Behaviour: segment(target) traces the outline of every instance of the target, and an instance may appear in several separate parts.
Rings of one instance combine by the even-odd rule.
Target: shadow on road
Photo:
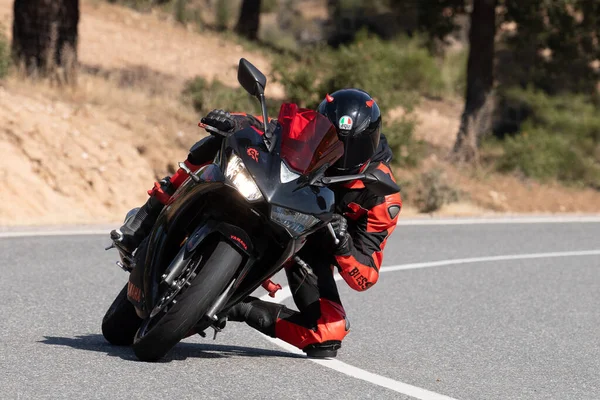
[[[214,358],[247,357],[271,357],[294,358],[304,358],[304,356],[280,351],[238,346],[198,343],[179,343],[162,359],[158,362],[166,362],[186,360],[188,358],[203,358],[207,359]],[[50,345],[66,346],[77,349],[105,353],[110,356],[119,357],[124,360],[133,361],[138,361],[131,347],[127,346],[114,346],[108,343],[101,334],[90,334],[88,335],[81,335],[74,337],[64,337],[44,336],[44,340],[38,342]]]

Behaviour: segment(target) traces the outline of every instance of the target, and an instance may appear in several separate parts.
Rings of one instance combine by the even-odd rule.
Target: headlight
[[[226,170],[226,176],[233,184],[237,189],[247,200],[252,201],[258,200],[262,198],[262,194],[246,168],[240,157],[233,153],[229,161]]]
[[[313,216],[297,212],[292,210],[277,206],[272,206],[270,216],[272,220],[285,227],[294,237],[298,236],[312,227],[320,221],[320,220]]]

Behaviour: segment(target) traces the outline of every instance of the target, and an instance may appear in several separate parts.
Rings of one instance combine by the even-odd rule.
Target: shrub
[[[425,151],[425,143],[420,140],[416,140],[413,135],[416,122],[408,118],[404,118],[399,121],[394,121],[385,125],[383,132],[394,155],[393,161],[395,165],[410,167],[416,167],[423,156]]]
[[[190,99],[195,110],[201,113],[206,113],[212,109],[219,108],[231,111],[249,111],[258,108],[257,103],[243,88],[231,88],[216,80],[209,83],[202,77],[196,77],[187,84],[183,94]]]
[[[230,23],[233,17],[234,12],[233,7],[234,7],[231,0],[217,0],[216,6],[215,25],[218,30],[224,30],[228,29]]]
[[[415,105],[421,95],[438,96],[464,88],[464,76],[457,70],[465,56],[453,56],[444,74],[440,68],[439,63],[428,51],[423,40],[419,38],[400,38],[393,41],[386,41],[361,33],[355,42],[335,49],[318,46],[304,50],[298,58],[288,56],[282,57],[274,64],[275,78],[282,84],[291,100],[298,101],[307,106],[312,106],[326,94],[341,88],[357,87],[367,91],[376,99],[383,110],[391,109],[399,105],[409,109]]]
[[[436,96],[441,95],[444,90],[444,83],[435,59],[424,46],[424,42],[419,38],[402,38],[392,41],[384,41],[378,38],[362,34],[357,37],[355,42],[347,46],[342,46],[332,53],[333,57],[328,77],[323,82],[322,91],[332,91],[339,88],[350,87],[358,87],[364,89],[377,98],[382,106],[391,108],[397,105],[411,108],[421,94]]]
[[[502,171],[518,170],[526,176],[543,180],[554,178],[566,182],[577,183],[600,188],[600,110],[586,96],[576,95],[549,96],[539,91],[514,89],[504,93],[505,99],[509,104],[517,104],[516,108],[523,110],[522,114],[527,117],[517,134],[512,137],[506,137],[503,143],[504,153],[498,161],[498,168]]]
[[[459,200],[459,192],[451,187],[448,183],[442,170],[438,169],[434,169],[420,175],[419,181],[417,182],[416,201],[420,213],[430,213],[439,210],[445,204],[456,202]]]
[[[467,71],[468,49],[463,49],[463,50],[446,53],[441,62],[441,74],[444,85],[444,93],[449,95],[464,96],[466,90],[467,78]]]
[[[259,39],[266,45],[283,52],[295,53],[299,51],[299,45],[293,33],[286,30],[284,31],[279,28],[276,24],[262,24],[259,34]]]
[[[239,87],[233,88],[225,85],[219,81],[215,80],[209,83],[203,77],[196,77],[187,83],[183,93],[184,101],[190,101],[196,111],[203,115],[214,109],[223,109],[232,112],[245,112],[260,115],[261,112],[258,100],[248,94],[243,88]],[[276,117],[279,111],[280,103],[268,101],[267,104],[270,117]]]
[[[140,11],[146,11],[150,9],[153,5],[153,0],[108,0],[109,3],[117,3],[134,9]]]
[[[262,0],[261,5],[261,12],[264,13],[271,13],[277,11],[278,5],[278,1],[276,0]]]
[[[291,54],[287,54],[281,57],[276,58],[272,65],[273,81],[280,83],[284,86],[287,101],[298,104],[303,107],[315,108],[324,97],[325,93],[324,94],[319,86],[319,82],[327,72],[328,67],[327,62],[330,58],[328,49],[324,47],[317,47],[304,53],[299,60]]]
[[[173,13],[174,13],[175,20],[180,23],[186,23],[188,19],[187,10],[187,0],[175,0]]]
[[[8,73],[12,61],[11,58],[10,49],[7,38],[3,33],[3,28],[0,24],[0,79],[5,77]]]

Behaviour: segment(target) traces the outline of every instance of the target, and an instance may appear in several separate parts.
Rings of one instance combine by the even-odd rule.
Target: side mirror
[[[264,94],[264,90],[266,86],[267,79],[263,73],[247,60],[241,57],[238,68],[238,81],[245,90],[254,97],[260,98],[260,96]]]
[[[399,192],[400,190],[399,186],[395,183],[389,174],[387,174],[381,170],[376,169],[365,174],[363,181],[367,187],[368,186],[369,190],[378,196],[384,196]]]

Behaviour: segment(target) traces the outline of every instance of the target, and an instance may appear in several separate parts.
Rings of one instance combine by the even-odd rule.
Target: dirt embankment
[[[117,223],[127,210],[142,203],[153,181],[173,172],[177,162],[185,158],[188,148],[205,133],[196,126],[198,117],[190,106],[182,103],[180,93],[185,81],[198,75],[236,85],[236,66],[240,57],[247,57],[260,68],[269,72],[269,59],[264,53],[249,51],[214,34],[198,34],[153,14],[140,14],[131,10],[92,0],[83,0],[80,27],[79,57],[82,66],[77,88],[57,88],[48,83],[31,83],[13,76],[0,84],[0,225],[74,223]],[[459,103],[429,101],[418,108],[416,114],[420,121],[416,134],[437,149],[437,154],[424,161],[422,171],[398,171],[400,179],[415,179],[420,172],[436,167],[446,171],[447,181],[465,193],[460,202],[442,209],[445,214],[473,214],[492,212],[599,212],[600,193],[589,190],[579,191],[556,185],[541,185],[483,171],[462,171],[446,163],[443,156],[450,148],[457,129],[461,107]],[[9,35],[12,17],[12,0],[0,0],[0,20]],[[276,84],[267,88],[268,96],[280,98],[282,91]],[[406,206],[403,216],[415,212]]]
[[[177,162],[184,159],[190,146],[206,134],[196,125],[198,117],[190,107],[181,102],[180,93],[185,81],[198,75],[236,85],[236,65],[240,57],[247,57],[260,68],[268,72],[269,62],[261,53],[245,51],[242,47],[211,34],[196,34],[156,15],[137,13],[131,10],[94,1],[83,0],[80,27],[79,58],[82,66],[77,89],[57,88],[46,82],[34,84],[12,77],[0,84],[0,151],[3,156],[0,162],[0,225],[110,222],[120,220],[127,210],[146,201],[146,192],[154,180],[173,172]],[[12,16],[12,0],[0,0],[0,19],[9,35]],[[270,96],[281,96],[280,89],[273,85],[268,88]]]

